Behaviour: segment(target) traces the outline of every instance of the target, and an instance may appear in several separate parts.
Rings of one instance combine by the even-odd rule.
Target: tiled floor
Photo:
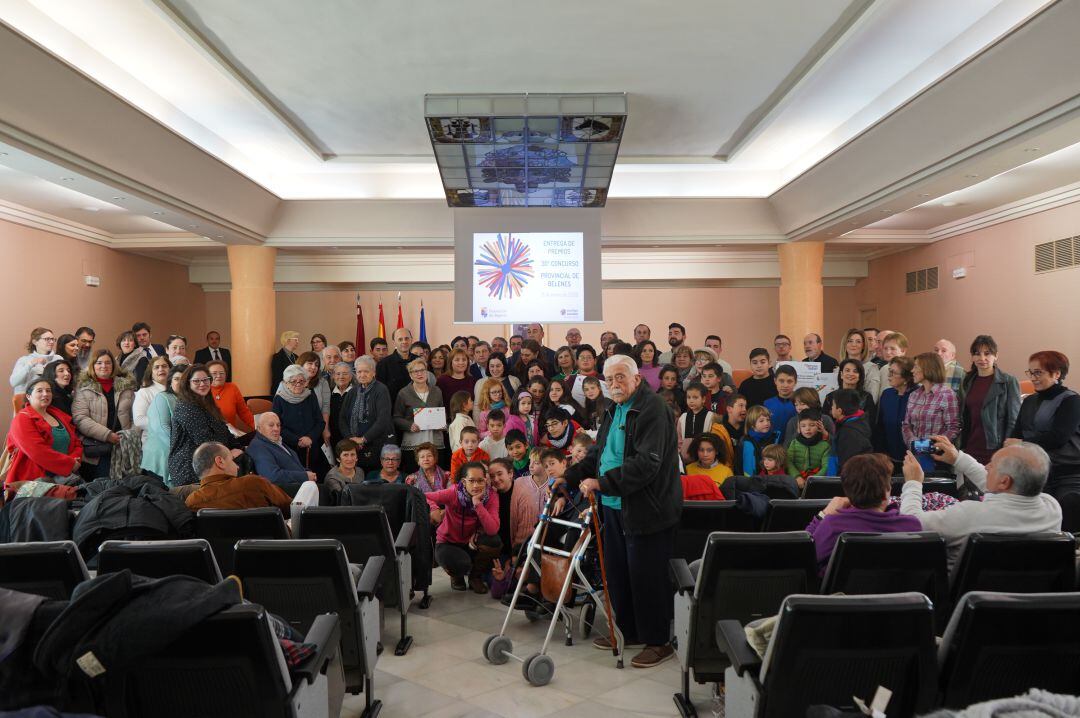
[[[393,612],[387,612],[382,642],[388,647],[377,663],[375,696],[383,701],[382,717],[390,718],[427,716],[433,718],[477,717],[530,718],[541,716],[581,716],[589,718],[678,715],[671,696],[679,687],[679,665],[675,657],[652,669],[635,669],[628,662],[633,653],[628,650],[625,669],[618,670],[610,653],[597,650],[588,641],[575,638],[574,646],[566,646],[559,626],[548,651],[555,661],[555,678],[545,687],[533,687],[522,677],[521,664],[513,659],[500,666],[489,664],[481,653],[485,637],[499,631],[506,610],[497,600],[467,592],[451,592],[446,574],[436,569],[432,589],[433,600],[428,610],[411,609],[408,628],[415,641],[407,656],[395,657],[392,648],[398,639],[399,625]],[[507,634],[514,640],[514,652],[523,657],[540,649],[548,622],[529,623],[521,611],[514,612]],[[710,686],[691,683],[691,692],[700,717],[714,716]],[[363,696],[347,696],[341,716],[357,718],[363,710]]]

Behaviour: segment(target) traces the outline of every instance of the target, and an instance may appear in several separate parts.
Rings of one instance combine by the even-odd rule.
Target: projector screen
[[[576,323],[601,321],[601,298],[599,216],[596,210],[481,210],[455,210],[455,321],[463,323]]]

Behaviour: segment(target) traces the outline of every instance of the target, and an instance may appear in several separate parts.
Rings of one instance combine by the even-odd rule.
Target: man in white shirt
[[[1044,450],[1036,444],[1025,442],[1000,449],[993,456],[990,465],[985,467],[959,450],[945,436],[933,436],[932,443],[941,454],[935,457],[955,468],[958,484],[968,481],[986,493],[983,501],[964,501],[939,511],[923,512],[922,507],[922,493],[923,471],[914,455],[908,452],[904,462],[905,483],[903,487],[900,513],[919,517],[925,531],[936,531],[945,539],[950,571],[957,562],[970,534],[979,532],[986,533],[1023,534],[1061,530],[1062,510],[1056,499],[1042,492],[1050,469],[1050,459]]]

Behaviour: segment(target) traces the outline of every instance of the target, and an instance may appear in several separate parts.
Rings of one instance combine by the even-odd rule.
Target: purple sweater
[[[839,509],[836,514],[828,515],[823,519],[816,516],[805,529],[815,541],[816,553],[819,569],[819,576],[823,576],[839,536],[846,532],[882,533],[922,531],[921,522],[915,516],[903,515],[894,508],[883,512],[872,509],[853,508]]]

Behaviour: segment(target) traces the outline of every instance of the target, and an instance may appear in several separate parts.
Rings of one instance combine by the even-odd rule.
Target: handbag
[[[18,449],[12,450],[6,447],[0,457],[0,487],[4,484],[13,465],[15,457]]]
[[[100,458],[111,455],[113,445],[108,442],[104,442],[88,437],[84,437],[82,442],[83,444],[83,456],[86,458]]]

